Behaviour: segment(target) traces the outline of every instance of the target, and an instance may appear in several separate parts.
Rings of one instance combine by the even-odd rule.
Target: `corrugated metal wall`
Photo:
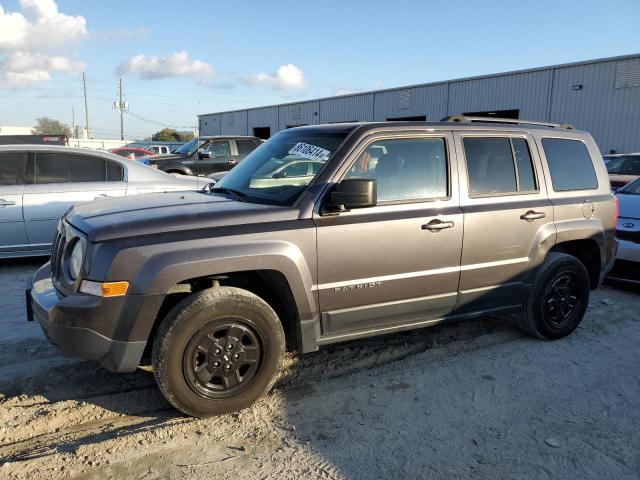
[[[207,114],[199,116],[199,133],[204,136],[211,135],[221,135],[220,114]]]
[[[264,108],[253,109],[248,111],[248,116],[247,135],[253,135],[253,128],[260,128],[269,127],[272,135],[279,131],[278,112],[278,107],[268,107]]]
[[[572,123],[577,127],[590,132],[598,144],[602,153],[608,153],[612,150],[619,152],[640,151],[640,84],[619,82],[616,89],[616,72],[623,72],[634,66],[640,74],[640,60],[623,60],[619,61],[555,69],[554,73],[553,90],[550,115],[552,121]],[[579,85],[583,85],[581,89],[577,89]]]
[[[426,116],[427,120],[436,121],[448,115],[470,112],[518,109],[521,119],[564,122],[572,123],[578,128],[591,132],[603,153],[613,149],[619,152],[640,151],[640,55],[630,56],[481,77],[338,97],[327,98],[303,102],[200,116],[200,130],[202,135],[229,134],[252,135],[254,127],[271,127],[271,134],[291,126],[350,121],[384,121],[390,118]]]
[[[519,74],[514,74],[463,81],[450,82],[448,114],[459,114],[467,112],[520,109],[520,118],[545,120],[547,108],[551,70],[546,70]]]
[[[289,126],[310,125],[319,123],[319,101],[311,101],[309,102],[305,102],[280,106],[278,111],[279,119],[279,130],[285,129]]]
[[[320,123],[328,123],[358,121],[373,121],[374,103],[374,94],[361,94],[357,95],[353,95],[320,100]]]
[[[375,94],[375,105],[373,117],[374,121],[385,121],[391,118],[411,117],[424,115],[428,121],[437,121],[447,115],[447,83],[443,84],[379,92]]]

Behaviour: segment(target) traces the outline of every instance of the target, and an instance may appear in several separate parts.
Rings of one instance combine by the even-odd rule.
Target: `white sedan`
[[[176,177],[144,165],[107,152],[59,146],[33,145],[2,145],[0,149],[0,258],[45,255],[49,254],[57,222],[66,210],[75,204],[101,198],[169,191],[198,190],[212,180],[199,177]]]

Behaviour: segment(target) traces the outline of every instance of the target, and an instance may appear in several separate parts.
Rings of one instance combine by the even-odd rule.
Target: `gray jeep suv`
[[[188,415],[203,416],[241,410],[269,390],[278,374],[285,348],[309,353],[326,344],[424,327],[442,322],[509,311],[526,332],[545,341],[565,337],[577,327],[586,311],[590,290],[596,288],[616,257],[616,206],[602,158],[590,134],[559,125],[494,119],[488,124],[466,117],[453,117],[441,122],[354,123],[300,127],[281,132],[259,147],[215,186],[199,192],[151,194],[129,199],[108,199],[74,207],[60,220],[51,261],[37,272],[27,290],[28,318],[37,320],[48,338],[67,354],[94,360],[113,371],[132,372],[149,352],[158,386],[171,404]],[[302,160],[322,164],[312,172],[302,168],[298,179],[285,176],[264,183],[264,173]]]

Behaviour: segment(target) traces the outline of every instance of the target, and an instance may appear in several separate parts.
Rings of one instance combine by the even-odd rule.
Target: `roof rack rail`
[[[573,125],[566,123],[561,124],[545,122],[520,120],[518,119],[514,119],[491,117],[465,116],[466,115],[451,115],[442,119],[443,122],[459,122],[470,123],[474,122],[495,123],[520,124],[542,126],[553,128],[572,129],[576,129]]]

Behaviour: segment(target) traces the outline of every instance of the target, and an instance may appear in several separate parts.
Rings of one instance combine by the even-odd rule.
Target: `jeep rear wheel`
[[[230,287],[216,287],[191,295],[175,306],[160,325],[154,344],[152,356],[155,376],[160,389],[169,402],[179,410],[191,416],[201,417],[238,411],[249,406],[272,387],[281,366],[285,346],[284,333],[280,321],[269,305],[260,298],[246,290]]]
[[[587,309],[590,293],[590,286],[588,273],[584,265],[576,257],[551,251],[537,273],[533,288],[523,312],[519,316],[520,327],[527,333],[537,338],[551,340],[561,338],[569,334],[578,327]]]

